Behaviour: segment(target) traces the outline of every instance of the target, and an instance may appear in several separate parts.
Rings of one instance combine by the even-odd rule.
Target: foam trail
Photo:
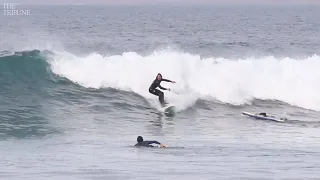
[[[200,56],[171,51],[165,51],[161,52],[156,52],[147,56],[142,56],[133,52],[128,52],[121,55],[115,55],[104,57],[99,54],[93,53],[85,57],[78,57],[74,55],[65,53],[57,54],[51,63],[53,72],[69,79],[86,87],[98,88],[103,87],[110,87],[134,92],[139,94],[152,101],[153,103],[158,104],[158,98],[148,92],[148,88],[154,79],[157,73],[161,72],[165,78],[175,80],[177,84],[165,83],[161,83],[165,87],[172,88],[173,92],[165,91],[165,96],[169,102],[177,105],[180,109],[184,109],[193,105],[198,98],[210,98],[225,103],[230,103],[235,105],[239,105],[250,102],[253,98],[279,100],[287,103],[305,108],[316,110],[320,110],[320,96],[317,95],[320,90],[320,72],[318,68],[320,64],[320,59],[317,55],[301,60],[288,58],[278,59],[271,57],[266,57],[257,59],[253,58],[249,58],[242,60],[234,60],[209,58],[201,59]]]

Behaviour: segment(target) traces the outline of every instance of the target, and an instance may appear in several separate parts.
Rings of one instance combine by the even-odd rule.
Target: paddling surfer
[[[138,147],[136,146],[150,147],[154,147],[154,146],[150,144],[156,144],[160,145],[161,148],[167,148],[167,145],[161,143],[157,141],[144,141],[142,136],[138,136],[137,139],[137,143],[133,146]]]

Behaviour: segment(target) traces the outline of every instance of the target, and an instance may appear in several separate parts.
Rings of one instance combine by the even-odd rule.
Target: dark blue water
[[[17,8],[30,10],[30,16],[0,16],[0,140],[0,175],[2,179],[199,179],[315,179],[319,178],[320,156],[319,130],[320,124],[320,99],[318,95],[320,91],[319,55],[320,39],[320,8],[316,6],[144,6],[21,6]],[[177,114],[173,117],[165,117],[156,97],[147,91],[159,71],[166,79],[175,80],[176,84],[162,82],[163,87],[171,88],[171,91],[164,91],[166,100],[177,107]],[[262,112],[290,119],[283,123],[257,120],[241,115],[243,111],[255,113]],[[134,148],[138,134],[149,140],[157,140],[168,145],[168,149],[152,148]]]

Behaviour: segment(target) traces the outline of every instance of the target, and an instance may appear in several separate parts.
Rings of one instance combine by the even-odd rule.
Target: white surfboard
[[[176,107],[175,106],[171,104],[167,104],[164,108],[163,106],[164,114],[167,116],[174,116],[176,113]]]
[[[280,118],[280,119],[273,116],[267,116],[267,117],[262,115],[250,113],[248,112],[242,112],[243,115],[247,115],[247,116],[262,120],[269,120],[279,122],[284,122],[287,120],[285,119]]]

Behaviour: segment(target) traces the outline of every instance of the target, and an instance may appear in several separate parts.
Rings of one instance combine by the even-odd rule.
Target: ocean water
[[[233,179],[280,179],[293,180],[320,179],[320,96],[320,6],[212,6],[186,6],[182,5],[168,6],[85,6],[32,6],[18,5],[19,9],[30,10],[30,16],[0,16],[0,179],[9,179],[149,179]],[[177,82],[173,84],[162,82],[163,87],[171,88],[171,91],[164,91],[166,100],[177,107],[177,114],[173,117],[165,117],[157,98],[147,90],[159,71],[166,78]],[[242,115],[243,111],[255,113],[262,112],[289,119],[283,123],[253,119]],[[133,148],[139,134],[147,140],[155,140],[168,145],[168,148]]]

